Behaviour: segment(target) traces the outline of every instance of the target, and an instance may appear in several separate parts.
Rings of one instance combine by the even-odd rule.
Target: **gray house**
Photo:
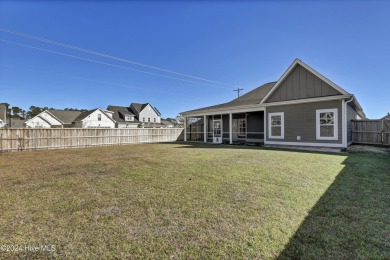
[[[276,82],[267,83],[229,102],[180,113],[185,117],[185,141],[196,141],[212,143],[244,144],[249,143],[259,143],[267,145],[300,146],[310,146],[344,148],[351,142],[351,119],[357,119],[366,118],[362,109],[354,95],[346,91],[298,59],[296,59]]]

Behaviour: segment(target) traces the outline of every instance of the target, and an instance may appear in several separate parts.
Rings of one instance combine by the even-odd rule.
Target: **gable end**
[[[297,64],[291,71],[287,76],[279,85],[269,97],[266,101],[266,103],[285,101],[292,100],[311,98],[325,97],[327,96],[344,95],[342,93],[331,86],[323,80],[299,64]]]

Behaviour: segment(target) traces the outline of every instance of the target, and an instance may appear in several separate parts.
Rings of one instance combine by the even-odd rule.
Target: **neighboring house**
[[[36,116],[30,119],[25,122],[26,127],[31,128],[68,128],[73,127],[73,123],[78,116],[83,113],[81,111],[59,110],[45,110]]]
[[[6,105],[4,104],[0,104],[0,127],[4,127],[6,125],[7,119],[7,112]]]
[[[154,107],[149,103],[144,104],[132,103],[130,106],[131,109],[135,114],[144,127],[147,126],[159,126],[160,123],[161,125],[161,113]]]
[[[92,110],[81,113],[73,122],[73,127],[82,128],[115,128],[115,123],[116,123],[113,117],[114,112],[97,108]]]
[[[161,124],[165,125],[162,127],[169,128],[173,128],[174,126],[174,124],[167,120],[161,120]]]
[[[11,124],[10,128],[25,128],[25,122],[28,120],[22,119],[16,119],[12,118],[11,120]]]
[[[108,110],[113,112],[113,118],[116,122],[115,128],[137,128],[140,123],[133,112],[129,107],[115,106],[111,106],[111,105],[107,107],[107,111]]]
[[[157,128],[166,127],[165,125],[161,123],[161,114],[156,107],[153,106],[149,103],[143,104],[135,103],[131,103],[130,107],[114,106],[111,105],[107,107],[107,110],[114,112],[113,115],[114,120],[117,122],[116,127],[119,128],[149,127],[153,127]]]
[[[387,114],[387,115],[380,119],[383,120],[390,120],[390,113]]]
[[[357,119],[366,118],[362,109],[355,97],[298,59],[297,58],[276,82],[267,83],[229,102],[208,107],[188,111],[180,113],[185,117],[185,141],[197,141],[217,143],[262,143],[266,145],[336,147],[345,149],[351,142],[351,119]]]

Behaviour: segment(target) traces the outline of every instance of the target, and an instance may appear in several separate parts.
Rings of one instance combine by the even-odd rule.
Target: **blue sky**
[[[1,1],[0,6],[0,27],[110,55],[219,82],[213,83],[188,78],[93,55],[0,31],[0,43],[0,101],[26,109],[32,105],[59,108],[69,107],[90,109],[110,105],[128,105],[132,102],[151,102],[161,111],[164,117],[175,117],[179,112],[229,101],[238,95],[232,90],[236,86],[243,87],[245,93],[264,83],[277,80],[292,62],[297,57],[351,93],[355,94],[369,118],[380,118],[390,111],[390,87],[388,81],[390,70],[390,1],[188,1],[159,1],[53,1]],[[156,76],[61,55],[9,43],[16,43],[125,67],[218,86],[214,86]]]

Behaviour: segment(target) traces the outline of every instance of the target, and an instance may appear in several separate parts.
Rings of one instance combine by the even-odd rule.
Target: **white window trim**
[[[316,110],[316,139],[319,140],[338,140],[338,109],[336,108],[334,109],[322,109]],[[321,137],[320,134],[320,113],[327,113],[330,112],[334,113],[334,128],[333,137]]]
[[[278,112],[276,113],[269,113],[268,116],[268,138],[277,139],[284,139],[284,112]],[[281,116],[281,136],[272,136],[272,133],[271,128],[272,128],[271,121],[271,117],[274,116]]]

